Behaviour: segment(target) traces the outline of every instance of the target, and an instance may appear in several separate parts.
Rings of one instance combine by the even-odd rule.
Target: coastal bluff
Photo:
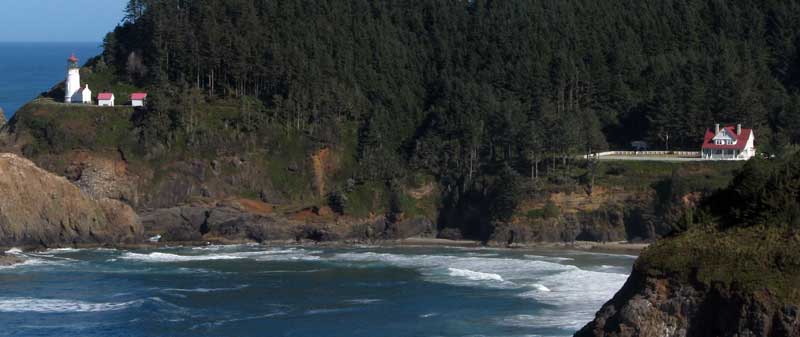
[[[636,261],[631,275],[620,291],[598,311],[595,319],[577,333],[575,337],[657,337],[745,336],[800,337],[800,253],[800,152],[779,159],[769,160],[758,159],[748,162],[727,187],[703,199],[697,207],[686,210],[680,219],[673,223],[674,232],[646,248]]]
[[[13,154],[4,153],[0,155],[0,191],[4,191],[0,202],[0,246],[53,247],[79,245],[111,245],[141,241],[143,231],[141,223],[135,212],[127,205],[119,201],[108,199],[95,199],[83,193],[80,189],[65,178],[50,173],[38,167],[29,160]]]
[[[793,337],[800,336],[800,310],[799,306],[782,303],[782,299],[766,289],[750,292],[731,286],[716,284],[708,286],[696,281],[688,282],[678,278],[655,276],[636,267],[624,286],[597,314],[596,319],[576,333],[575,337],[690,337],[713,336],[778,336]]]

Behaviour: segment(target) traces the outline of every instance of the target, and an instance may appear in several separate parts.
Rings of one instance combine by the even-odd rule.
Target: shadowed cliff
[[[728,187],[705,199],[700,207],[688,210],[674,227],[679,233],[655,243],[642,254],[635,264],[632,275],[624,286],[598,313],[596,319],[575,335],[580,337],[597,336],[667,336],[672,337],[695,336],[800,336],[800,245],[800,154],[778,161],[770,162],[759,160],[748,163]]]

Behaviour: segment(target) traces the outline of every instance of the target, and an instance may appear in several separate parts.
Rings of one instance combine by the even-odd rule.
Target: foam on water
[[[21,249],[15,247],[10,249],[6,251],[5,250],[5,254],[16,255],[22,254],[23,253]]]
[[[189,289],[177,288],[173,288],[161,289],[162,291],[167,292],[182,292],[207,293],[214,292],[231,291],[235,291],[247,288],[250,285],[245,284],[234,287],[224,288],[193,288]]]
[[[9,271],[18,270],[23,271],[33,267],[53,267],[62,266],[66,265],[71,262],[75,261],[71,259],[61,258],[63,259],[46,258],[46,256],[38,256],[34,254],[29,255],[21,254],[16,254],[24,259],[22,262],[6,266],[0,266],[0,271],[6,270]]]
[[[455,256],[451,255],[408,255],[367,252],[347,253],[336,254],[329,259],[334,261],[355,262],[352,266],[361,267],[369,267],[370,265],[364,263],[378,263],[405,268],[420,269],[427,281],[457,285],[510,289],[523,287],[517,281],[524,280],[532,275],[555,272],[565,270],[571,267],[556,263],[544,261],[496,257]]]
[[[545,313],[537,314],[535,318],[527,319],[537,326],[548,325],[565,329],[578,329],[592,318],[596,311],[622,287],[628,276],[623,274],[582,270],[573,266],[569,269],[552,275],[545,276],[539,279],[535,290],[524,292],[520,296],[534,299],[540,302],[552,305],[559,310],[549,310]]]
[[[455,285],[507,289],[521,289],[519,296],[550,305],[555,308],[533,318],[519,317],[503,320],[501,324],[516,324],[563,329],[577,329],[591,320],[597,310],[620,289],[627,278],[627,274],[614,272],[614,267],[600,271],[584,270],[576,266],[568,264],[573,258],[526,256],[522,258],[439,255],[407,255],[369,252],[335,254],[332,259],[336,261],[359,262],[353,266],[368,266],[372,263],[379,263],[398,267],[418,269],[428,281]]]
[[[464,269],[448,268],[450,276],[463,277],[472,280],[478,281],[483,280],[487,280],[503,282],[503,278],[498,274],[478,272]]]
[[[525,255],[526,258],[536,260],[554,261],[559,262],[570,261],[574,261],[574,258],[564,257],[551,256],[533,255]]]
[[[380,302],[383,300],[379,299],[372,299],[366,298],[368,299],[353,299],[344,301],[344,302],[352,304],[370,304]]]
[[[191,249],[196,252],[190,255],[183,255],[170,253],[156,252],[145,254],[139,253],[127,252],[120,256],[121,259],[132,260],[144,262],[179,262],[223,260],[252,259],[258,261],[286,261],[299,260],[304,261],[317,260],[321,257],[312,254],[322,253],[319,251],[310,251],[295,248],[262,250],[239,252],[235,251],[227,252],[221,252],[227,249],[235,249],[235,247],[227,247],[215,246],[217,247],[203,249],[199,250]],[[195,254],[199,251],[203,254]]]
[[[537,283],[538,284],[532,284],[531,287],[532,287],[538,291],[543,292],[550,292],[551,290],[545,286]]]
[[[139,300],[119,303],[94,303],[75,300],[51,299],[45,299],[22,297],[17,298],[0,298],[0,312],[15,312],[20,313],[24,312],[45,313],[65,313],[98,312],[122,310],[135,305],[140,305],[143,301]]]
[[[147,254],[136,253],[130,252],[126,252],[119,258],[127,260],[134,260],[146,262],[179,262],[196,261],[219,260],[244,259],[244,257],[222,254],[196,255],[180,255],[168,253],[154,252]]]

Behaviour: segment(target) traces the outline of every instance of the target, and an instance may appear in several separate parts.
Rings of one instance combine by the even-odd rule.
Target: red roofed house
[[[108,106],[113,107],[115,104],[115,98],[113,93],[109,93],[103,92],[105,93],[99,93],[97,97],[99,107],[100,106]]]
[[[147,95],[147,93],[133,93],[130,95],[131,105],[135,107],[140,107],[144,106]]]
[[[728,126],[720,128],[720,124],[716,124],[714,130],[707,130],[701,150],[702,158],[709,160],[747,160],[753,157],[756,153],[754,145],[754,135],[752,129],[743,129],[740,124],[733,126]]]

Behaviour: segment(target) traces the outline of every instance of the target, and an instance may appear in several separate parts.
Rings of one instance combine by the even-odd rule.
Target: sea
[[[9,336],[427,336],[570,336],[593,318],[596,312],[625,282],[636,257],[559,249],[545,250],[519,250],[447,247],[392,247],[360,246],[345,248],[266,245],[239,245],[165,248],[146,250],[84,249],[60,249],[24,253],[14,249],[7,253],[26,257],[26,263],[0,268],[0,335]]]
[[[0,42],[0,106],[8,119],[24,104],[48,90],[65,78],[67,66],[67,58],[73,53],[78,57],[81,63],[94,56],[99,55],[102,51],[101,42],[78,42],[74,43],[60,42]]]

